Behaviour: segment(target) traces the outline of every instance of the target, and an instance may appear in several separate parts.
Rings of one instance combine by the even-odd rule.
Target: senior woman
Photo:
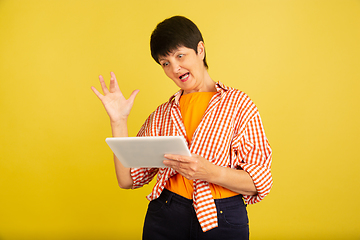
[[[206,60],[204,41],[198,28],[193,22],[183,16],[173,16],[158,24],[152,34],[150,44],[152,57],[163,69],[165,74],[181,89],[166,102],[158,107],[147,119],[136,136],[182,136],[186,139],[191,153],[191,157],[168,154],[164,156],[164,163],[168,168],[125,168],[114,155],[114,159],[118,183],[121,188],[130,189],[138,188],[148,183],[157,175],[157,182],[148,197],[150,201],[145,219],[142,239],[249,239],[248,219],[246,205],[261,201],[269,192],[272,186],[271,165],[271,149],[265,134],[259,113],[255,105],[245,93],[215,81],[210,77]],[[103,94],[91,87],[102,102],[110,118],[113,137],[128,137],[127,120],[138,90],[133,91],[129,98],[125,99],[120,90],[114,73],[111,73],[110,85],[108,89],[102,76],[99,77]]]

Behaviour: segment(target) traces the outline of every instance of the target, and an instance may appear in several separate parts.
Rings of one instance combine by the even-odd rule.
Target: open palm
[[[103,93],[102,95],[95,87],[91,87],[93,91],[101,101],[104,106],[106,111],[110,118],[111,122],[115,122],[119,121],[123,119],[127,119],[133,106],[134,100],[139,90],[134,90],[128,99],[124,97],[120,89],[114,73],[112,71],[111,74],[110,85],[108,89],[103,77],[99,75],[99,79]]]

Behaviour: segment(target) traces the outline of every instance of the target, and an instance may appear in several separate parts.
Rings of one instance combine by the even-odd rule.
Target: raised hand
[[[99,75],[99,79],[103,93],[102,95],[95,87],[90,87],[93,91],[101,101],[104,106],[106,111],[109,116],[112,123],[115,123],[127,119],[133,106],[134,100],[139,90],[134,90],[128,99],[124,97],[119,87],[115,74],[111,71],[111,76],[109,88],[108,89],[106,85],[103,77]]]
[[[94,87],[90,87],[93,91],[102,102],[110,118],[113,137],[128,137],[127,124],[127,119],[129,115],[134,102],[134,100],[139,90],[134,90],[128,99],[125,98],[120,90],[119,86],[114,73],[111,71],[111,76],[109,88],[108,89],[106,85],[102,76],[99,76],[99,78],[103,94],[102,94]],[[133,181],[130,172],[130,168],[125,168],[117,158],[114,154],[114,160],[117,178],[119,187],[128,189],[133,187]]]

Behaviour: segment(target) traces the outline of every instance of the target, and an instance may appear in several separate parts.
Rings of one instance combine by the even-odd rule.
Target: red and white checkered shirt
[[[256,187],[258,194],[254,196],[243,195],[244,200],[248,205],[261,201],[269,192],[272,186],[271,165],[272,151],[266,137],[259,113],[255,105],[245,93],[222,84],[219,81],[216,85],[217,92],[212,98],[202,120],[193,135],[189,148],[191,153],[200,155],[214,164],[235,169],[242,169],[249,173]],[[141,128],[137,136],[183,136],[186,140],[186,133],[179,106],[179,101],[182,91],[180,90],[165,103],[161,105],[150,115]],[[210,190],[208,181],[194,180],[193,205],[203,231],[207,231],[218,226],[216,206]],[[150,201],[159,197],[170,177],[178,173],[170,168],[131,168],[134,189],[149,183],[157,173],[157,181],[152,191],[147,197]]]

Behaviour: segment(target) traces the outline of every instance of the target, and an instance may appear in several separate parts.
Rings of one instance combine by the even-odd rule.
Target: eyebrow
[[[162,61],[164,61],[168,59],[160,58],[159,57],[159,62]]]
[[[177,48],[169,52],[168,53],[166,56],[171,55],[175,55],[179,50],[179,48]],[[159,57],[159,62],[163,60],[168,60],[161,57],[164,57],[164,55],[163,55]]]

